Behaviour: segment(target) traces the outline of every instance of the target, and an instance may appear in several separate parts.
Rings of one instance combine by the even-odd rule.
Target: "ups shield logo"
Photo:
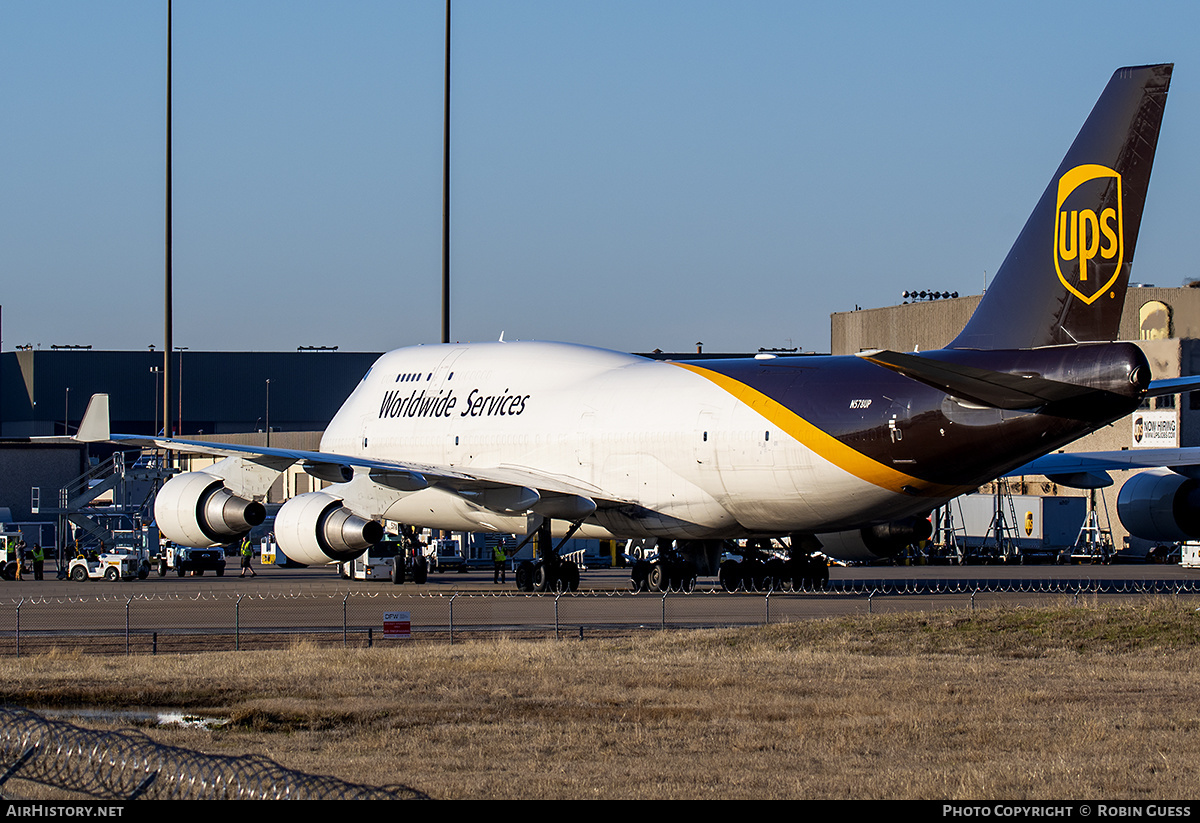
[[[1060,280],[1070,293],[1090,305],[1117,281],[1123,262],[1123,219],[1121,175],[1106,166],[1088,164],[1075,167],[1061,177],[1058,184],[1055,218],[1055,266]]]

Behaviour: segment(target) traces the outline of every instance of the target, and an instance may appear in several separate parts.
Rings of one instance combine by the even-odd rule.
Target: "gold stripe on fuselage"
[[[934,483],[908,475],[873,459],[852,448],[814,425],[769,396],[731,377],[689,363],[672,363],[708,380],[727,392],[819,456],[851,474],[888,491],[900,494],[940,497],[953,497],[976,488],[973,486],[953,486]]]

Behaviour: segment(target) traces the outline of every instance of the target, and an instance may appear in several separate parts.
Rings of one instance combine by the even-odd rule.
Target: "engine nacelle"
[[[1136,474],[1123,484],[1118,496],[1118,516],[1125,528],[1134,536],[1153,541],[1172,542],[1200,538],[1200,481],[1190,479],[1167,469],[1153,469]]]
[[[894,556],[910,545],[929,538],[932,533],[932,527],[929,521],[923,518],[908,518],[855,530],[817,535],[824,553],[838,559],[867,561]]]
[[[235,541],[266,520],[266,511],[262,503],[238,497],[225,488],[222,478],[205,472],[190,472],[172,478],[165,483],[156,496],[154,507],[156,521],[161,534],[173,541],[186,546],[202,548],[211,547]]]
[[[311,492],[291,498],[280,508],[275,520],[275,534],[277,545],[290,560],[307,565],[318,565],[352,560],[383,538],[384,532],[382,523],[362,517],[345,507],[341,499],[324,492]]]

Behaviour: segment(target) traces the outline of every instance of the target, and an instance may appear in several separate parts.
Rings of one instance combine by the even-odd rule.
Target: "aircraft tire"
[[[741,572],[740,565],[736,560],[726,560],[720,564],[718,577],[722,588],[727,592],[732,592],[737,591],[741,584]]]
[[[767,562],[766,567],[766,578],[769,582],[772,591],[782,591],[789,577],[786,563],[782,560],[778,559],[774,559]]]
[[[565,590],[571,592],[577,592],[579,588],[580,578],[579,566],[573,562],[569,562],[564,565],[562,576],[566,584]]]
[[[533,565],[527,560],[523,560],[517,566],[515,573],[517,591],[530,592],[534,591],[533,582]]]
[[[630,584],[631,592],[635,594],[647,590],[647,576],[649,569],[649,564],[644,561],[639,560],[634,563],[631,569],[630,578]]]
[[[428,574],[428,566],[424,559],[420,559],[415,563],[413,571],[413,583],[420,585],[426,583]]]
[[[395,557],[393,563],[390,576],[391,582],[395,585],[399,585],[405,583],[405,570],[403,560],[399,557]]]
[[[663,592],[669,583],[661,562],[656,562],[651,565],[647,575],[647,582],[648,590],[652,592]]]
[[[531,579],[532,585],[532,590],[540,593],[544,593],[551,587],[552,581],[552,576],[545,562],[539,562],[533,566]]]

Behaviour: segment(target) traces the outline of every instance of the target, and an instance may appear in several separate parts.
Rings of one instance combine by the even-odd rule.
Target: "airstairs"
[[[152,519],[150,508],[158,487],[176,471],[168,467],[160,454],[148,453],[129,463],[127,455],[136,453],[116,452],[109,458],[93,467],[58,491],[58,507],[42,507],[41,512],[58,516],[60,541],[65,545],[70,532],[67,523],[94,539],[113,545],[116,541],[113,529],[119,527],[132,528]]]

